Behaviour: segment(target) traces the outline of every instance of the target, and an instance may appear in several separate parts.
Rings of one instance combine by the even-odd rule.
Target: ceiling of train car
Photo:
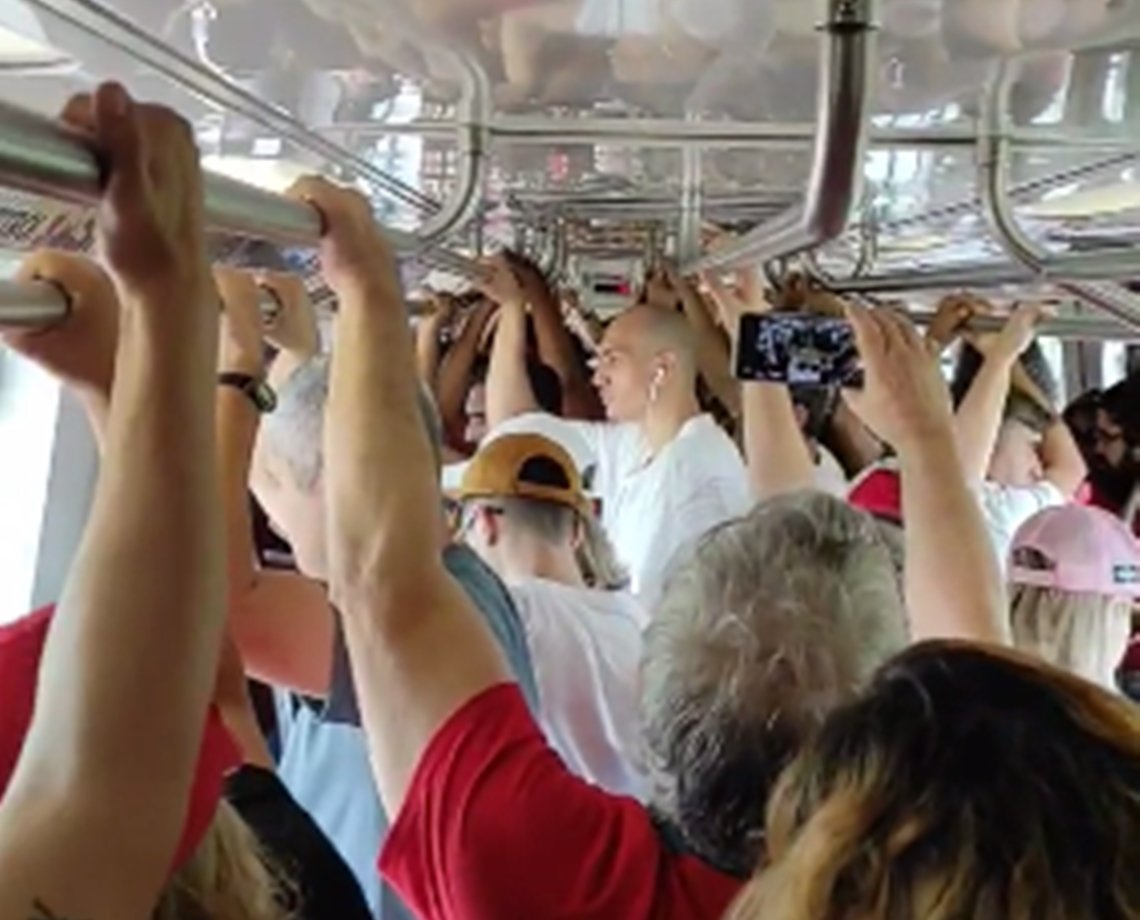
[[[528,244],[552,265],[574,252],[630,259],[668,245],[699,245],[693,231],[715,225],[744,231],[803,199],[816,129],[823,3],[801,0],[0,0],[0,98],[48,113],[75,89],[112,75],[142,94],[172,103],[193,120],[213,168],[277,189],[300,171],[318,169],[363,181],[386,221],[413,232],[428,224],[467,252],[501,242]],[[1140,124],[1140,0],[881,0],[872,81],[871,130],[862,192],[850,230],[818,256],[816,268],[837,277],[1005,258],[980,207],[978,143],[997,66],[1007,67],[1009,145],[1004,164],[1017,216],[1032,241],[1074,251],[1136,240],[1140,199],[1134,155]]]

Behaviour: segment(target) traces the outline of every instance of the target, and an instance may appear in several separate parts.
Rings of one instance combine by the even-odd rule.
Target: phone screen
[[[839,386],[849,388],[860,388],[863,383],[863,373],[852,327],[846,320],[809,314],[776,312],[768,314],[747,314],[742,317],[738,340],[735,373],[740,380],[783,383],[790,386],[807,387]]]

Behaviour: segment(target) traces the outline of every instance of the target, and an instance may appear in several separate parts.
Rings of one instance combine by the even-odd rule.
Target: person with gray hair
[[[481,619],[431,551],[428,510],[440,491],[427,461],[428,439],[415,414],[414,359],[392,261],[366,255],[388,246],[361,196],[314,179],[298,191],[321,210],[328,230],[322,264],[330,285],[344,292],[337,320],[329,414],[330,590],[341,606],[377,784],[398,815],[378,865],[420,915],[495,920],[518,917],[707,918],[719,918],[745,882],[739,871],[760,853],[760,828],[768,790],[755,768],[760,750],[775,760],[793,753],[824,714],[851,698],[868,665],[841,643],[878,615],[884,651],[905,641],[905,614],[887,551],[876,546],[856,511],[793,495],[762,513],[765,543],[786,568],[713,569],[696,582],[720,585],[697,595],[705,610],[686,602],[683,572],[673,571],[644,656],[643,712],[672,713],[664,733],[647,732],[663,785],[671,773],[676,794],[660,804],[676,833],[668,840],[645,807],[575,778],[540,731]],[[911,633],[916,638],[944,635],[990,641],[1003,639],[1004,597],[977,505],[966,486],[954,444],[947,390],[914,328],[897,316],[852,310],[868,383],[856,406],[898,452],[908,513],[906,591]],[[735,838],[743,851],[724,854],[705,848],[723,869],[693,854],[704,824],[712,828],[710,845]],[[717,530],[682,567],[701,564],[701,551],[720,554]],[[668,647],[677,661],[668,679],[652,676]],[[773,646],[764,635],[776,623],[790,637]],[[853,527],[828,527],[821,507]],[[743,600],[756,594],[769,599],[762,609]],[[719,719],[696,718],[710,705]],[[763,592],[744,581],[762,577]]]
[[[746,450],[753,489],[760,503],[749,515],[709,532],[669,581],[647,635],[642,674],[642,725],[652,788],[651,805],[682,847],[733,875],[750,873],[762,854],[764,802],[780,773],[834,708],[855,696],[882,663],[904,648],[910,638],[973,637],[986,641],[1002,637],[1004,619],[992,614],[1001,592],[994,558],[980,537],[982,520],[953,448],[949,395],[933,361],[906,320],[885,311],[875,317],[851,309],[868,378],[866,390],[848,397],[867,423],[898,451],[908,523],[904,536],[903,585],[900,591],[897,536],[869,515],[840,500],[812,490],[814,467],[796,421],[788,387],[776,383],[744,382],[742,393]],[[946,597],[944,565],[951,556],[975,576],[973,597]],[[725,303],[734,328],[744,312],[767,310],[765,304],[739,297]],[[873,360],[885,341],[898,349],[894,361]]]
[[[388,820],[370,773],[364,736],[360,729],[352,677],[336,612],[327,595],[324,426],[330,387],[330,356],[321,353],[314,313],[300,282],[274,287],[283,308],[268,337],[279,350],[268,379],[276,394],[276,408],[251,422],[245,437],[230,440],[222,446],[228,507],[248,508],[247,490],[251,487],[275,529],[290,544],[299,572],[257,568],[248,514],[236,514],[227,522],[231,580],[230,625],[249,673],[278,690],[277,713],[281,749],[280,778],[331,839],[357,877],[375,915],[382,920],[411,920],[396,894],[382,885],[375,869],[376,850],[387,832]],[[537,706],[537,690],[526,639],[512,599],[494,573],[468,547],[447,545],[442,504],[436,511],[437,544],[445,564],[486,619],[531,704]],[[429,435],[436,470],[441,462],[440,425],[434,402],[421,385],[417,395],[418,414]]]
[[[877,668],[907,644],[906,617],[890,551],[873,519],[828,494],[810,491],[783,495],[760,504],[748,515],[709,532],[671,578],[645,637],[640,713],[653,808],[678,833],[685,848],[726,872],[742,877],[754,870],[761,852],[764,803],[768,790],[801,745],[836,704],[856,694]]]

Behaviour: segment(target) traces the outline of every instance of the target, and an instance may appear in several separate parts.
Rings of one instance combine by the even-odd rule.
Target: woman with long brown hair
[[[918,645],[884,667],[860,700],[836,712],[783,776],[768,806],[768,862],[728,916],[733,920],[868,920],[919,917],[929,920],[1094,920],[1140,917],[1140,715],[1128,703],[1093,685],[1017,652],[960,643]]]

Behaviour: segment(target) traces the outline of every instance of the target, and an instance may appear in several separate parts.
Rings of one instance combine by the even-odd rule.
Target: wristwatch
[[[277,405],[277,398],[273,389],[263,380],[252,375],[240,373],[220,373],[217,379],[218,385],[235,388],[247,396],[259,412],[265,414],[273,412]]]

